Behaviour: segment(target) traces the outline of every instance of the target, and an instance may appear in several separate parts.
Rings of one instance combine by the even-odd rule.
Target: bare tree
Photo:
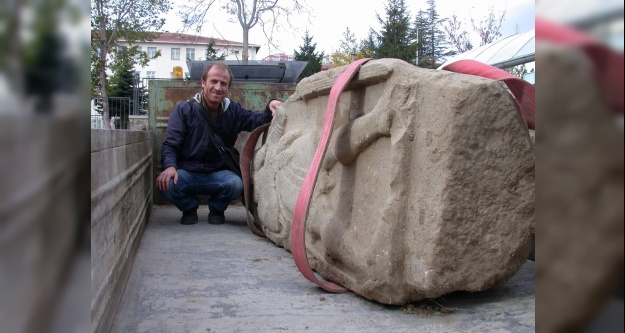
[[[283,16],[288,25],[293,27],[289,20],[292,15],[298,13],[309,13],[304,0],[195,0],[189,0],[187,4],[181,6],[180,13],[184,26],[184,31],[193,28],[196,33],[200,33],[205,22],[206,22],[209,11],[214,5],[219,5],[220,9],[224,10],[233,17],[230,22],[238,21],[243,30],[243,60],[249,60],[249,30],[259,24],[262,28],[269,43],[273,43],[273,33],[280,24],[280,20]]]
[[[450,43],[455,49],[456,53],[462,53],[472,49],[473,47],[468,32],[462,26],[463,22],[458,19],[457,15],[454,14],[451,19],[447,20],[442,24],[448,39]]]
[[[480,46],[490,43],[502,35],[500,31],[501,26],[506,14],[505,10],[501,12],[501,16],[497,17],[494,12],[494,8],[490,7],[488,16],[480,21],[477,25],[472,17],[471,23],[474,30],[480,37]]]
[[[331,54],[332,63],[337,66],[340,66],[348,64],[356,60],[356,54],[357,42],[354,34],[350,30],[348,26],[343,34],[343,39],[340,43],[339,50]]]
[[[518,78],[523,79],[524,79],[525,75],[529,73],[533,73],[535,69],[533,68],[532,68],[528,71],[526,64],[522,64],[520,65],[514,66],[512,67],[504,68],[505,71],[513,75]]]

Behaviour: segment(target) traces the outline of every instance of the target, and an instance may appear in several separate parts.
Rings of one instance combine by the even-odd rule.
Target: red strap
[[[318,279],[313,272],[307,260],[305,239],[306,221],[311,198],[313,193],[320,166],[326,153],[332,130],[335,118],[336,109],[340,95],[363,64],[371,59],[365,58],[356,61],[352,63],[339,75],[330,91],[326,114],[321,136],[311,165],[306,175],[296,203],[292,224],[291,241],[291,250],[296,264],[301,273],[309,280],[329,292],[343,292],[347,291],[344,287],[331,282]]]
[[[589,58],[595,67],[598,82],[608,102],[615,113],[622,114],[624,109],[624,53],[615,51],[588,35],[571,28],[537,17],[535,24],[536,39],[582,49]],[[535,105],[534,101],[535,93],[534,86],[500,69],[471,60],[460,60],[444,67],[443,69],[455,72],[479,76],[501,81],[507,85],[515,97],[517,105],[522,113],[530,130],[535,128]]]
[[[265,236],[261,229],[256,227],[253,220],[250,217],[250,213],[254,213],[256,209],[256,204],[251,199],[252,184],[251,173],[251,160],[260,134],[265,133],[263,137],[263,144],[264,144],[270,123],[258,127],[253,131],[252,131],[245,144],[242,150],[240,161],[241,174],[243,182],[244,198],[244,204],[246,208],[246,219],[248,228],[255,234],[259,236]]]
[[[473,75],[500,81],[506,84],[514,96],[516,103],[524,118],[528,128],[535,129],[535,87],[530,83],[518,78],[511,74],[501,69],[473,60],[459,60],[443,67],[442,69],[458,73]]]
[[[622,52],[618,52],[611,49],[607,46],[588,35],[569,27],[551,22],[540,17],[535,17],[536,39],[582,49],[592,62],[595,68],[598,82],[608,101],[614,112],[622,114],[624,107],[624,57]]]

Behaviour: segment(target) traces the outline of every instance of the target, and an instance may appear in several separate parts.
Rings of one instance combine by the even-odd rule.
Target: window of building
[[[156,56],[156,47],[148,47],[148,58],[155,58]]]
[[[139,46],[137,48],[137,53],[135,54],[135,58],[138,59],[141,57],[142,48],[143,47]]]
[[[180,48],[172,48],[171,51],[171,60],[180,60]]]
[[[195,48],[187,48],[186,51],[186,58],[189,60],[195,60]]]
[[[155,71],[147,71],[146,74],[146,78],[155,78]]]

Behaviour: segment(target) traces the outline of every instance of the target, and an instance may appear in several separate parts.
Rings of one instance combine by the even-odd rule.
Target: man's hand
[[[157,178],[157,188],[162,191],[168,191],[169,189],[169,181],[172,177],[174,180],[174,184],[177,184],[178,180],[178,175],[175,167],[171,166],[170,166],[162,172],[161,173]]]
[[[270,110],[272,113],[272,117],[274,114],[276,109],[284,104],[282,102],[278,100],[272,100],[269,105]]]

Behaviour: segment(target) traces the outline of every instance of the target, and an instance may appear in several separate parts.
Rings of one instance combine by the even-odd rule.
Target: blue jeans
[[[169,182],[169,191],[159,191],[165,199],[176,206],[179,210],[184,211],[199,208],[199,200],[196,195],[206,195],[210,196],[208,205],[211,212],[224,212],[230,203],[242,196],[243,190],[243,184],[241,178],[234,173],[228,170],[224,170],[208,174],[196,173],[178,169],[178,183],[174,184],[173,177]]]

